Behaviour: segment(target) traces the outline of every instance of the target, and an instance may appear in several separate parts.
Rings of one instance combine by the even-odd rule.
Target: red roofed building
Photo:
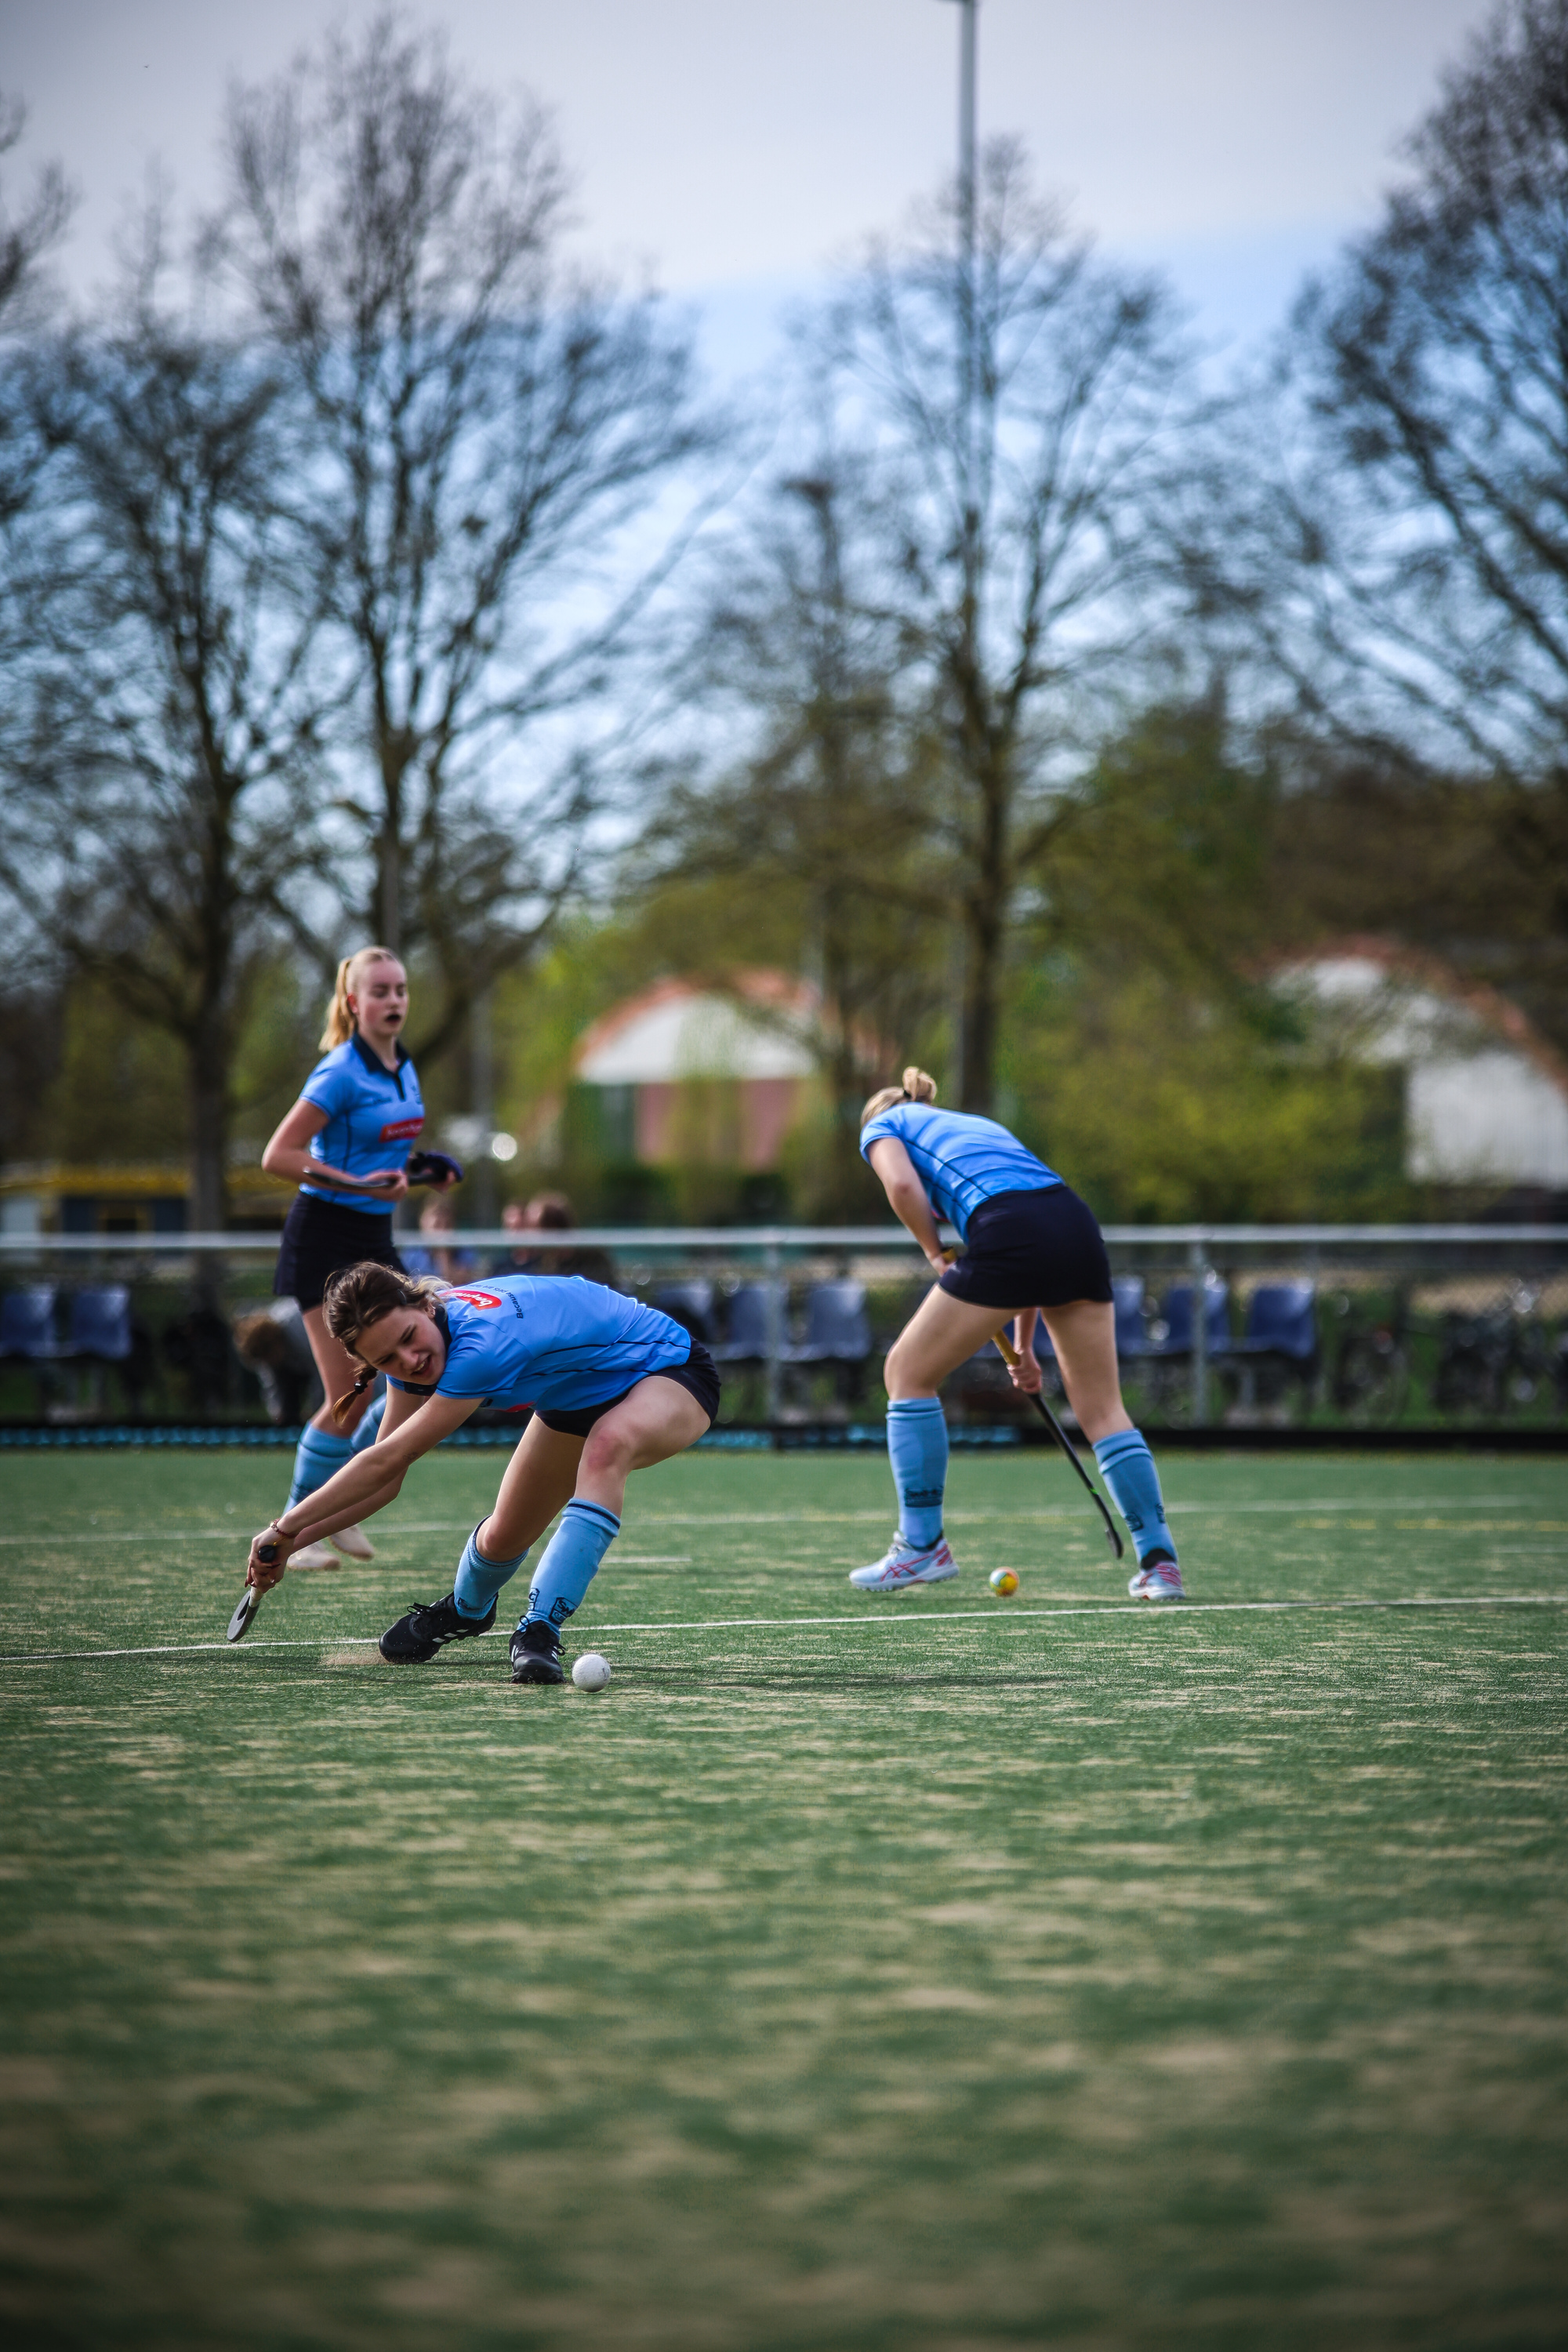
[[[757,1172],[777,1168],[785,1136],[802,1110],[818,1064],[813,1047],[820,1019],[820,1000],[809,985],[784,974],[763,971],[741,974],[726,992],[695,981],[667,979],[616,1007],[584,1034],[574,1055],[573,1080],[599,1092],[603,1130],[613,1157],[661,1166],[696,1158]]]

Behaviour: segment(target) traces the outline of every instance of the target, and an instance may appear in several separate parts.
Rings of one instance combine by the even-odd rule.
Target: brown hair
[[[324,1054],[347,1042],[354,1034],[355,1024],[349,1002],[350,994],[369,965],[380,960],[401,964],[401,960],[388,947],[370,943],[341,961],[319,1050]]]
[[[289,1360],[289,1343],[281,1325],[268,1311],[262,1309],[239,1316],[234,1320],[233,1330],[236,1348],[243,1361],[252,1364],[260,1363],[277,1370],[286,1366]]]
[[[542,1231],[568,1231],[573,1229],[574,1222],[568,1196],[560,1192],[544,1192],[531,1198],[524,1210],[524,1216],[532,1215],[532,1223],[529,1230]]]
[[[905,1067],[900,1086],[885,1086],[871,1096],[863,1108],[859,1123],[863,1127],[871,1119],[900,1101],[935,1104],[938,1091],[936,1082],[925,1072],[914,1065]]]
[[[349,1353],[358,1356],[357,1341],[363,1331],[384,1316],[410,1307],[428,1311],[431,1302],[450,1286],[433,1276],[411,1277],[378,1261],[363,1261],[332,1274],[326,1284],[322,1300],[323,1317],[328,1331]],[[361,1360],[362,1368],[349,1390],[331,1402],[332,1420],[341,1425],[352,1405],[375,1380],[378,1372]]]

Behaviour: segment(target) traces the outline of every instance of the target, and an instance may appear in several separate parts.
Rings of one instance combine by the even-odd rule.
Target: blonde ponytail
[[[325,1054],[346,1043],[354,1034],[355,1025],[349,999],[364,970],[376,961],[401,961],[392,950],[376,943],[363,947],[340,961],[323,1034],[318,1050]]]
[[[901,1085],[882,1087],[868,1099],[862,1110],[860,1123],[862,1128],[871,1119],[895,1105],[905,1101],[922,1104],[935,1104],[938,1091],[936,1082],[925,1072],[914,1065],[904,1069]]]

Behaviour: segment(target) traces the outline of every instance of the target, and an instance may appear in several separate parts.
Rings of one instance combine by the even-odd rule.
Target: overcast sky
[[[577,183],[583,244],[600,257],[654,268],[663,285],[703,300],[739,360],[779,304],[952,167],[958,9],[939,0],[450,0],[407,13],[447,29],[456,57],[499,90],[524,83],[552,105]],[[1395,169],[1395,142],[1436,96],[1438,72],[1491,12],[1488,0],[982,0],[980,128],[1023,132],[1046,182],[1073,195],[1080,220],[1116,250],[1165,265],[1216,335],[1249,334],[1272,321],[1304,267],[1330,257],[1340,237],[1369,219]],[[32,157],[59,156],[83,196],[66,269],[79,289],[102,278],[121,201],[158,157],[184,197],[208,199],[216,190],[216,140],[227,79],[271,74],[331,21],[360,24],[371,10],[286,0],[0,0],[0,85],[31,110],[22,163],[6,159],[11,191]]]

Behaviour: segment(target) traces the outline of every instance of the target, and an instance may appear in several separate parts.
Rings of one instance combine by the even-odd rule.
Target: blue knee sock
[[[1158,1475],[1152,1454],[1141,1433],[1134,1429],[1114,1433],[1096,1443],[1093,1450],[1105,1483],[1132,1536],[1136,1556],[1141,1563],[1152,1552],[1163,1552],[1176,1559],[1175,1546],[1166,1521]]]
[[[290,1507],[321,1486],[350,1460],[353,1449],[350,1440],[308,1423],[298,1444],[289,1501]]]
[[[574,1499],[566,1506],[556,1530],[542,1557],[529,1594],[527,1611],[520,1623],[543,1620],[557,1629],[578,1609],[609,1545],[620,1529],[620,1520],[614,1514],[589,1502]]]
[[[479,1550],[478,1539],[479,1530],[477,1527],[466,1544],[455,1579],[454,1598],[459,1614],[479,1619],[488,1615],[501,1587],[514,1575],[527,1556],[527,1548],[513,1559],[505,1560],[493,1559]]]
[[[890,1402],[887,1420],[889,1454],[900,1506],[900,1533],[921,1549],[937,1542],[942,1532],[942,1507],[948,1456],[948,1434],[942,1405],[935,1397]]]
[[[349,1442],[353,1454],[357,1454],[375,1442],[386,1406],[387,1393],[384,1389],[364,1415]]]

